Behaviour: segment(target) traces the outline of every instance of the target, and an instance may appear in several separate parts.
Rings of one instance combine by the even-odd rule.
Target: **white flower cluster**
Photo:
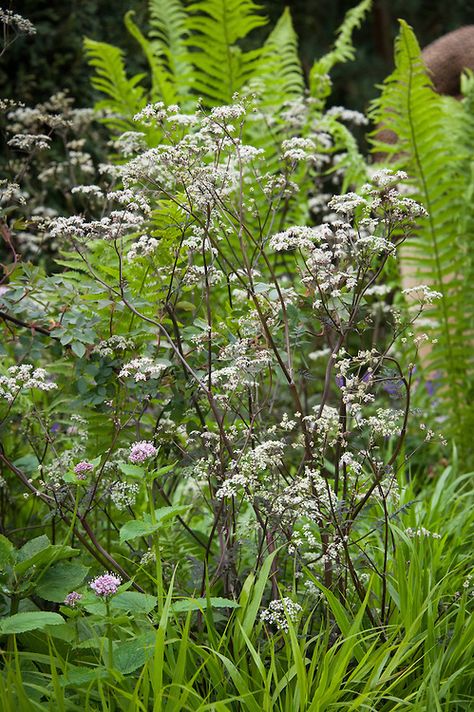
[[[110,191],[107,196],[110,201],[116,202],[124,206],[129,210],[137,210],[147,215],[150,214],[151,210],[150,204],[144,195],[143,191],[137,189],[133,190],[129,189]]]
[[[282,158],[287,161],[296,162],[305,160],[314,161],[316,150],[316,145],[311,139],[298,137],[294,137],[283,141],[281,146],[282,150]]]
[[[7,205],[13,202],[17,202],[20,206],[26,204],[26,195],[21,189],[19,184],[15,182],[10,182],[6,180],[0,180],[0,205]]]
[[[372,391],[373,387],[373,377],[374,371],[379,364],[380,356],[375,348],[371,350],[360,350],[357,355],[350,357],[344,357],[335,364],[335,368],[340,374],[336,377],[336,381],[341,390],[344,401],[352,413],[357,416],[360,412],[363,405],[374,402],[375,397]]]
[[[406,173],[402,171],[395,172],[389,169],[385,168],[374,173],[371,179],[371,184],[363,185],[360,192],[366,194],[370,197],[370,207],[373,212],[379,209],[389,209],[391,220],[406,222],[404,221],[412,222],[421,217],[426,217],[427,213],[424,207],[412,199],[407,197],[403,196],[398,186],[399,183],[406,181],[408,177]]]
[[[386,168],[382,168],[373,173],[370,179],[373,186],[371,185],[364,186],[364,192],[372,190],[374,185],[379,189],[386,190],[384,189],[395,187],[400,183],[402,183],[408,179],[408,176],[406,172],[400,170],[395,172],[393,170]]]
[[[341,120],[346,122],[351,123],[357,126],[364,126],[368,125],[368,120],[365,115],[360,112],[352,110],[347,109],[341,106],[333,106],[326,112],[326,116],[331,117],[335,117]]]
[[[127,261],[132,262],[139,258],[151,256],[156,250],[158,246],[158,240],[147,235],[143,235],[135,242],[134,242],[127,254]]]
[[[105,198],[103,190],[99,186],[90,184],[92,185],[81,185],[72,187],[71,193],[85,196],[91,198],[96,198],[102,200]]]
[[[420,527],[416,529],[412,528],[406,528],[405,533],[411,538],[428,538],[430,537],[436,539],[440,539],[442,538],[440,534],[432,532],[424,527]]]
[[[121,511],[134,505],[140,489],[138,483],[129,483],[121,481],[117,481],[112,483],[109,489],[110,498],[116,507]]]
[[[427,304],[432,304],[434,300],[441,299],[443,295],[440,292],[433,290],[426,285],[423,284],[404,289],[402,292],[406,297],[410,297],[417,301],[422,305]]]
[[[398,410],[378,408],[375,415],[368,418],[359,420],[359,425],[362,426],[367,425],[371,430],[373,435],[385,437],[396,437],[400,435],[401,431],[401,424],[404,413],[402,410]]]
[[[245,164],[250,163],[259,157],[264,155],[264,150],[255,147],[250,145],[246,145],[237,143],[236,148],[237,154],[240,161]]]
[[[235,496],[238,492],[242,493],[242,489],[245,489],[244,495],[251,496],[251,491],[258,492],[260,485],[259,478],[262,474],[274,470],[281,465],[285,445],[281,441],[273,440],[267,440],[257,445],[253,449],[242,452],[238,458],[230,463],[229,470],[229,474],[216,493],[216,497],[219,498]],[[266,492],[266,486],[262,487]]]
[[[10,10],[7,10],[0,8],[0,23],[12,28],[14,30],[19,33],[30,35],[36,34],[36,29],[32,22],[18,13],[14,13]]]
[[[316,404],[312,409],[313,413],[303,417],[303,422],[305,422],[312,433],[315,440],[320,447],[324,443],[332,447],[335,444],[341,434],[341,425],[339,421],[339,414],[337,409],[331,406],[325,404],[320,415],[319,413],[320,407]]]
[[[49,234],[52,239],[65,238],[83,240],[95,239],[116,240],[142,228],[145,219],[143,215],[129,210],[116,210],[99,220],[87,221],[81,216],[76,215],[68,217],[61,217],[53,218],[49,224]]]
[[[224,361],[231,361],[232,364],[213,371],[211,375],[212,383],[220,386],[227,392],[232,392],[241,386],[250,387],[258,385],[257,375],[270,366],[272,362],[272,358],[269,350],[252,348],[250,339],[242,339],[228,345],[220,351],[219,360]]]
[[[280,600],[271,601],[266,609],[261,612],[260,617],[261,620],[274,626],[281,631],[287,633],[289,632],[289,621],[296,623],[302,610],[301,606],[288,597],[285,597]]]
[[[332,209],[337,213],[345,216],[346,217],[352,217],[357,209],[362,207],[366,209],[368,205],[368,201],[361,196],[352,192],[343,195],[335,196],[328,202],[328,208]]]
[[[280,113],[280,118],[290,128],[297,130],[301,130],[305,124],[308,112],[308,102],[303,96],[284,102],[283,108]]]
[[[7,375],[0,376],[0,396],[9,402],[13,402],[19,393],[24,390],[37,389],[44,391],[48,391],[57,388],[57,384],[45,380],[47,376],[47,372],[41,368],[36,368],[28,363],[23,365],[10,367],[7,371]]]
[[[15,135],[7,142],[10,147],[26,152],[37,151],[42,150],[46,150],[50,148],[51,139],[52,138],[44,134],[28,134],[20,133]]]
[[[146,148],[146,140],[144,132],[132,131],[127,131],[120,135],[113,143],[113,148],[126,158],[133,156]]]
[[[230,121],[234,121],[242,118],[246,113],[246,109],[242,103],[236,103],[234,104],[215,107],[210,111],[209,120],[218,123],[226,123]]]
[[[273,505],[272,513],[276,514],[286,523],[290,523],[301,517],[314,521],[327,520],[333,518],[333,514],[338,510],[338,500],[328,481],[323,478],[319,471],[306,467],[304,476],[298,477],[279,494]]]
[[[92,351],[93,354],[97,354],[102,357],[113,357],[116,352],[123,352],[130,349],[130,350],[136,348],[133,340],[120,335],[114,335],[109,338],[101,341],[96,345]]]
[[[135,382],[146,381],[150,379],[159,379],[167,367],[167,365],[153,361],[150,357],[142,357],[141,358],[137,358],[124,365],[119,373],[119,377],[133,377]]]
[[[164,102],[158,102],[146,105],[141,111],[134,115],[133,120],[137,122],[148,124],[153,120],[159,122],[160,122],[166,119],[168,111],[165,106]]]
[[[269,248],[277,252],[295,249],[306,250],[313,250],[314,244],[318,237],[318,235],[314,228],[303,226],[294,226],[272,236],[269,242]]]
[[[220,283],[224,279],[224,275],[218,268],[213,265],[209,265],[205,267],[201,265],[190,265],[186,270],[183,281],[187,286],[199,285],[203,286],[206,284],[212,286]]]

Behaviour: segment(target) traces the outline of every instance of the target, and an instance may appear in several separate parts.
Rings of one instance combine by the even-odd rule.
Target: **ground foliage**
[[[149,63],[147,73],[129,77],[120,49],[89,38],[85,44],[95,88],[103,93],[96,111],[77,109],[62,92],[32,109],[4,102],[7,154],[2,202],[3,274],[0,301],[3,334],[0,391],[2,669],[0,695],[4,710],[309,710],[469,710],[472,705],[472,492],[468,477],[467,421],[450,415],[473,383],[446,345],[446,334],[468,332],[470,316],[459,322],[461,280],[438,280],[426,269],[425,250],[409,253],[426,282],[400,289],[396,256],[450,229],[459,241],[470,229],[468,180],[454,183],[454,157],[439,189],[436,185],[445,104],[431,93],[411,30],[403,24],[396,52],[397,68],[380,99],[378,120],[394,119],[406,172],[381,167],[374,173],[361,155],[350,125],[366,121],[356,112],[327,106],[333,68],[353,58],[352,33],[369,10],[366,0],[348,13],[331,51],[312,65],[307,93],[290,13],[285,11],[261,47],[243,48],[240,42],[266,22],[262,10],[249,0],[205,0],[191,4],[152,0],[147,34],[129,13],[125,24]],[[470,82],[465,99],[448,126],[469,130]],[[460,228],[446,209],[452,187],[465,212]],[[427,327],[425,315],[444,310],[450,314]],[[426,347],[439,373],[426,369]],[[438,118],[423,130],[424,111]],[[29,29],[10,16],[10,28]],[[455,165],[470,166],[466,151]]]

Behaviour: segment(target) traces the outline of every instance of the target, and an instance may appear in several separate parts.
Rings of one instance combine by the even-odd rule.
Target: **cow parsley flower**
[[[130,483],[119,481],[115,481],[110,487],[109,491],[111,500],[118,509],[122,511],[134,505],[139,491],[139,485],[136,483]]]
[[[7,26],[11,27],[15,32],[31,35],[36,34],[36,29],[31,21],[19,14],[11,11],[0,8],[0,22]]]
[[[133,376],[135,382],[144,381],[150,379],[158,379],[166,369],[168,367],[161,363],[155,363],[150,357],[142,357],[133,360],[123,366],[119,373],[119,377],[128,377]]]
[[[41,368],[35,369],[31,364],[23,364],[19,366],[13,366],[9,368],[6,376],[0,376],[0,398],[5,398],[10,404],[14,400],[21,390],[38,389],[44,391],[48,391],[57,388],[56,384],[46,381],[47,372]]]
[[[442,293],[437,291],[433,290],[426,285],[418,285],[413,287],[402,290],[402,292],[406,297],[410,297],[420,302],[420,304],[431,304],[436,299],[442,299]]]
[[[303,610],[301,606],[288,597],[285,597],[280,600],[271,601],[266,610],[263,610],[260,615],[260,619],[276,627],[277,629],[287,633],[289,632],[289,620],[292,622],[296,622],[300,613]]]
[[[95,578],[89,585],[91,589],[95,592],[97,596],[108,597],[116,593],[121,582],[121,578],[114,574],[108,572]]]
[[[140,257],[146,257],[152,255],[156,250],[158,246],[158,240],[154,238],[147,235],[142,235],[131,247],[127,255],[127,261],[132,262]]]
[[[410,527],[405,530],[405,533],[411,538],[428,538],[430,537],[434,539],[440,539],[442,538],[440,534],[435,532],[432,532],[424,527],[420,527],[416,529]]]

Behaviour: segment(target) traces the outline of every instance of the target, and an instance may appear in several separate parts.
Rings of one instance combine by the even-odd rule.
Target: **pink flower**
[[[72,592],[68,594],[64,600],[64,604],[74,607],[76,606],[76,603],[82,599],[82,594],[79,593],[75,591],[72,591]]]
[[[122,579],[118,576],[110,573],[106,573],[101,576],[96,577],[93,581],[90,582],[90,588],[95,591],[96,595],[99,596],[107,597],[116,593]]]
[[[134,444],[131,448],[129,456],[129,461],[135,464],[141,463],[156,456],[157,450],[153,444],[149,441],[141,441]]]
[[[86,461],[80,461],[74,468],[74,472],[78,479],[85,480],[86,478],[86,474],[90,472],[94,469],[94,466],[90,463]]]

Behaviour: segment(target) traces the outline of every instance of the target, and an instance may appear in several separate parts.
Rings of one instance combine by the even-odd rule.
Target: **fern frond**
[[[130,11],[125,14],[124,21],[125,25],[130,34],[134,37],[140,45],[146,57],[150,67],[151,73],[151,100],[156,101],[161,100],[167,105],[175,103],[177,99],[177,95],[172,75],[167,67],[158,54],[155,54],[153,45],[143,34],[133,20],[134,11]]]
[[[393,131],[398,140],[393,146],[374,140],[375,149],[391,157],[413,177],[414,195],[428,210],[428,218],[420,221],[415,235],[406,244],[402,253],[402,279],[405,286],[423,283],[442,293],[442,298],[426,313],[436,324],[433,335],[438,336],[438,344],[423,357],[425,371],[441,380],[442,386],[438,392],[444,414],[448,413],[452,432],[456,432],[464,453],[471,447],[470,431],[474,422],[473,410],[465,397],[468,384],[474,382],[474,366],[472,354],[474,304],[472,286],[467,297],[465,279],[467,266],[466,255],[470,251],[464,216],[468,208],[464,197],[470,183],[469,172],[460,170],[467,150],[459,136],[474,131],[473,120],[454,99],[439,96],[434,90],[421,58],[421,53],[415,35],[405,22],[401,21],[401,29],[395,45],[395,70],[385,82],[381,97],[374,103],[371,113],[373,120]]]
[[[192,67],[186,43],[188,32],[186,25],[186,11],[182,0],[149,0],[150,28],[149,36],[154,56],[167,66],[172,77],[176,94],[182,104],[189,96],[189,90]]]
[[[327,78],[333,67],[337,64],[353,60],[355,56],[355,51],[352,39],[353,32],[360,26],[371,7],[372,0],[362,0],[358,5],[350,9],[346,14],[343,22],[337,31],[337,37],[333,49],[320,59],[315,62],[310,72],[309,83],[311,97],[312,96],[319,98],[323,100],[330,94],[330,83]]]
[[[233,94],[239,91],[249,79],[257,63],[260,54],[259,50],[243,52],[236,42],[248,35],[252,30],[266,23],[266,18],[256,12],[260,9],[252,0],[201,0],[189,6],[186,27],[191,33],[187,43],[190,49],[194,72],[193,91],[203,97],[204,103],[209,106],[231,103]]]
[[[249,88],[259,94],[262,107],[269,111],[273,111],[277,119],[279,111],[286,102],[302,96],[304,92],[304,82],[302,66],[298,54],[298,39],[292,23],[290,11],[286,8],[264,44],[257,62],[254,73],[249,82]]]
[[[96,104],[96,108],[106,110],[111,116],[107,117],[106,123],[114,129],[122,131],[130,129],[133,117],[146,103],[144,88],[139,84],[145,75],[140,74],[128,79],[125,69],[122,50],[110,44],[96,41],[85,37],[84,45],[89,65],[96,70],[91,80],[92,86],[107,97]]]

